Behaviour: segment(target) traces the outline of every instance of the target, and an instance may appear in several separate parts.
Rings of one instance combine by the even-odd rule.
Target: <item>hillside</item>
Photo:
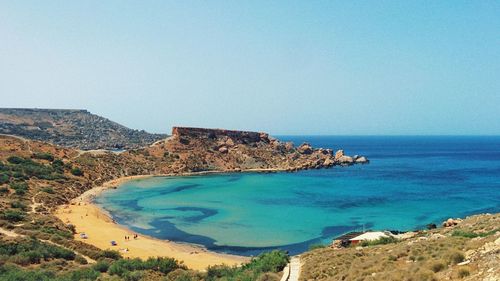
[[[350,280],[395,280],[413,280],[417,281],[448,280],[492,281],[500,279],[500,214],[484,214],[469,217],[460,221],[457,225],[430,230],[425,230],[405,234],[402,239],[377,241],[360,246],[353,246],[346,248],[335,248],[327,247],[318,249],[305,253],[301,256],[302,266],[301,281]]]
[[[149,145],[158,140],[164,139],[167,135],[159,134],[151,134],[144,131],[134,130],[84,110],[44,109],[28,109],[0,108],[0,134],[14,135],[28,139],[49,142],[60,146],[76,148],[84,150],[103,149],[126,149],[137,148]]]

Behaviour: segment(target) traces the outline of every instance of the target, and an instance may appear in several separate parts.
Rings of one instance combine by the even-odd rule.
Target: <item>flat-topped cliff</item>
[[[263,140],[269,136],[265,133],[246,131],[231,130],[219,129],[197,128],[191,127],[172,127],[172,135],[178,137],[182,137],[191,138],[193,137],[198,138],[213,139],[226,137],[231,138],[235,141],[242,143],[252,143],[257,142]]]
[[[85,150],[100,149],[125,149],[136,148],[146,146],[167,136],[163,134],[151,134],[141,130],[133,130],[103,117],[91,113],[86,110],[60,109],[4,108],[0,108],[0,134],[14,135],[33,140],[43,141],[53,143],[60,146],[77,148]]]

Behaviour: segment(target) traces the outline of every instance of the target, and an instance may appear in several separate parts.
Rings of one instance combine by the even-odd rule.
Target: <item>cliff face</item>
[[[100,149],[127,149],[143,147],[166,137],[166,135],[158,134],[152,134],[142,131],[130,129],[117,123],[84,110],[44,109],[32,109],[0,108],[0,133],[19,136],[27,139],[36,140],[53,143],[60,146],[77,148],[85,150]]]
[[[369,162],[365,159],[354,158],[346,156],[340,151],[341,155],[334,155],[331,149],[314,148],[306,143],[296,147],[290,142],[282,142],[262,132],[256,132],[198,128],[174,127],[172,131],[172,137],[165,142],[148,148],[151,155],[159,155],[166,152],[175,156],[176,158],[171,168],[175,171],[201,171],[208,170],[231,171],[259,169],[278,170],[285,170],[290,171],[304,169],[329,167],[335,165],[346,165]],[[344,161],[348,157],[349,161]]]
[[[269,136],[264,133],[245,131],[230,130],[218,129],[196,128],[184,127],[172,127],[172,135],[182,139],[182,137],[189,138],[212,139],[230,138],[234,141],[245,144],[254,143],[264,140]]]

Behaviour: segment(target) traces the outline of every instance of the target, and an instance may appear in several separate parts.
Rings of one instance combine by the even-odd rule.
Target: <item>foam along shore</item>
[[[237,265],[249,261],[248,257],[224,254],[207,251],[205,248],[187,244],[177,243],[170,241],[157,239],[139,234],[138,238],[134,239],[134,232],[116,223],[104,212],[90,201],[101,192],[109,188],[117,186],[124,182],[129,180],[148,177],[149,176],[135,176],[133,177],[125,177],[108,182],[99,187],[94,188],[84,193],[80,196],[72,200],[71,204],[61,206],[56,210],[55,215],[65,223],[73,224],[76,229],[75,239],[95,246],[101,249],[117,250],[125,257],[133,258],[137,257],[145,259],[149,257],[171,257],[184,262],[190,269],[204,270],[210,265],[222,264],[233,265]],[[118,245],[112,246],[110,241],[115,241]],[[81,232],[86,234],[85,238],[80,237]],[[126,240],[124,236],[128,236],[131,238]]]

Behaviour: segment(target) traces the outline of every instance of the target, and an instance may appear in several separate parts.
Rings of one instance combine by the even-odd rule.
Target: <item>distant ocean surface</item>
[[[290,173],[275,173],[271,174],[245,173],[184,177],[157,177],[126,182],[119,189],[106,191],[95,202],[109,212],[117,222],[137,232],[159,238],[204,245],[210,250],[242,255],[255,255],[263,251],[277,248],[287,250],[292,254],[306,251],[311,244],[329,243],[331,239],[346,232],[365,229],[390,230],[412,230],[425,227],[429,223],[439,223],[449,217],[459,217],[488,212],[500,212],[500,137],[379,137],[283,136],[279,139],[292,141],[297,145],[307,141],[315,147],[342,149],[349,155],[359,154],[366,156],[371,160],[370,164]]]

